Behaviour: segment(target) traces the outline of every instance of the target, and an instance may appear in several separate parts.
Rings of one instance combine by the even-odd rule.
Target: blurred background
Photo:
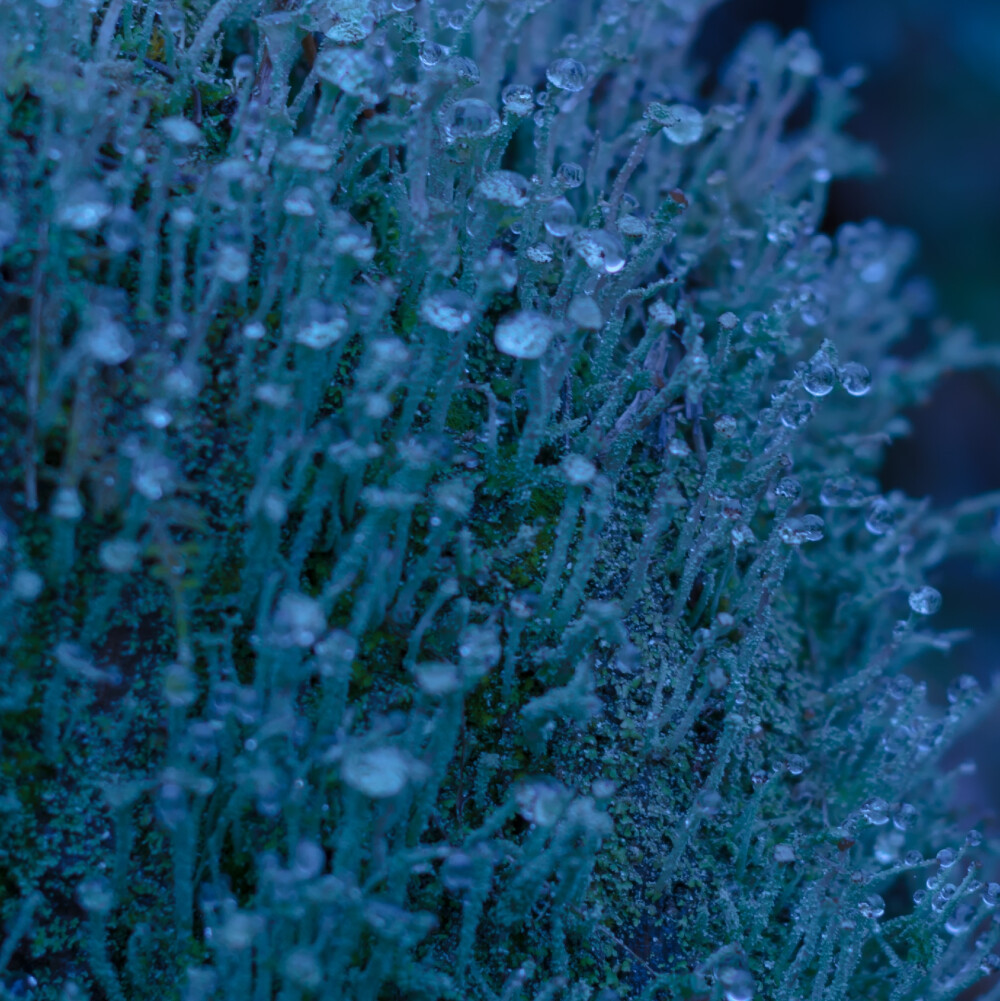
[[[860,64],[867,72],[867,80],[856,92],[861,107],[849,131],[879,148],[883,164],[878,176],[833,184],[826,230],[874,216],[916,232],[922,248],[916,269],[935,283],[939,314],[975,327],[982,338],[1000,344],[1000,0],[728,0],[712,11],[699,44],[701,56],[712,63],[725,58],[751,24],[768,20],[785,33],[800,27],[809,30],[830,73]],[[1000,490],[1000,372],[947,376],[928,404],[908,414],[914,433],[891,448],[882,473],[884,489],[899,488],[940,508],[972,494]],[[944,705],[946,684],[959,674],[972,673],[986,689],[1000,669],[1000,532],[995,545],[977,559],[952,560],[938,569],[930,581],[943,593],[944,604],[933,625],[940,630],[971,628],[974,636],[946,653],[930,653],[910,673],[928,681],[930,700]],[[949,754],[948,766],[975,757],[979,770],[959,780],[959,795],[972,814],[995,813],[988,827],[1000,835],[1000,716],[995,712]]]

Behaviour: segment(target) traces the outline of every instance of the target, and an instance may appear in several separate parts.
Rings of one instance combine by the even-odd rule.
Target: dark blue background
[[[861,64],[869,76],[857,92],[861,107],[849,131],[879,148],[884,162],[878,177],[835,183],[825,228],[874,216],[915,231],[922,245],[917,270],[931,278],[938,292],[938,311],[957,322],[973,324],[982,338],[1000,344],[1000,0],[728,0],[712,12],[699,43],[699,55],[714,64],[736,45],[750,24],[768,20],[784,31],[808,28],[830,72]],[[930,497],[936,509],[973,494],[1000,489],[1000,376],[995,371],[945,377],[930,403],[909,414],[914,433],[890,449],[882,474],[884,488],[902,488],[913,497]],[[950,654],[930,653],[910,673],[928,680],[931,700],[943,705],[945,685],[959,673],[973,673],[986,688],[1000,667],[1000,541],[986,546],[976,559],[954,560],[939,568],[930,581],[942,591],[945,605],[933,623],[939,629],[973,628],[974,638],[953,648]],[[996,711],[949,755],[950,764],[974,756],[980,765],[977,776],[961,780],[961,796],[977,810],[1000,805],[1000,721]]]

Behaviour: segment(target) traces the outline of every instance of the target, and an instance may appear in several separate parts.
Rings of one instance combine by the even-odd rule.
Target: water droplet
[[[952,848],[943,848],[937,853],[936,858],[942,870],[948,869],[954,865],[957,860],[957,854]]]
[[[796,776],[802,774],[808,766],[808,761],[803,755],[793,754],[788,757],[786,763],[786,767],[789,773]]]
[[[946,694],[949,703],[954,704],[962,702],[978,703],[982,698],[982,691],[976,678],[968,674],[962,674],[948,685]],[[939,598],[938,607],[941,603]]]
[[[800,545],[806,542],[820,541],[824,536],[824,520],[817,515],[807,515],[800,518],[789,518],[781,526],[779,530],[779,536],[784,543],[792,545]]]
[[[422,65],[427,68],[431,68],[435,66],[448,56],[449,52],[447,47],[439,43],[431,41],[426,41],[420,44],[419,54],[419,58]]]
[[[536,359],[542,356],[558,330],[552,318],[540,313],[531,311],[522,311],[502,319],[497,325],[494,338],[497,349],[503,353],[519,359]]]
[[[512,171],[498,170],[486,175],[476,186],[476,191],[481,197],[504,206],[515,208],[523,207],[528,201],[528,181],[520,174]]]
[[[865,493],[860,487],[856,478],[849,475],[844,475],[825,480],[822,486],[819,498],[821,505],[828,507],[848,507],[855,508],[864,504],[867,498]]]
[[[898,805],[893,811],[892,818],[893,825],[900,831],[905,831],[911,829],[915,824],[919,818],[919,814],[916,808],[912,804],[903,802]]]
[[[551,202],[547,207],[544,214],[544,227],[551,236],[558,238],[569,236],[577,226],[577,217],[574,208],[566,198],[560,197]]]
[[[872,894],[858,904],[859,909],[864,916],[869,918],[876,919],[884,915],[885,911],[885,901],[879,894]]]
[[[555,60],[547,67],[546,76],[549,82],[554,86],[562,90],[573,93],[581,91],[586,84],[587,72],[585,67],[577,60],[570,58],[561,58]]]
[[[923,861],[923,857],[920,851],[916,850],[909,850],[904,857],[905,864],[909,866],[914,866],[918,865]]]
[[[557,184],[566,189],[571,189],[576,188],[582,185],[585,178],[585,170],[580,164],[568,161],[560,164],[555,173],[555,180]]]
[[[703,816],[709,817],[716,816],[721,810],[723,803],[722,797],[718,792],[710,790],[704,790],[697,795],[694,806],[695,812]]]
[[[690,145],[701,139],[704,131],[704,117],[696,108],[682,104],[666,105],[659,102],[653,102],[646,108],[645,117],[660,127],[669,140],[678,145]]]
[[[501,93],[501,100],[506,110],[512,114],[523,116],[531,113],[534,109],[535,103],[533,90],[530,86],[522,84],[508,84]]]
[[[626,251],[620,238],[605,230],[588,229],[577,232],[572,239],[573,248],[591,268],[613,274],[620,272],[626,264]]]
[[[956,935],[960,934],[968,930],[971,925],[974,914],[974,908],[967,904],[959,904],[946,920],[945,925],[945,929],[949,934]]]
[[[806,400],[792,400],[785,404],[780,411],[780,420],[782,425],[791,430],[801,429],[813,415],[813,406],[811,402]]]
[[[778,497],[792,501],[796,500],[801,496],[802,490],[801,482],[795,477],[782,477],[775,486],[774,491]]]
[[[871,374],[866,366],[856,362],[847,362],[840,369],[839,374],[840,380],[845,389],[850,395],[858,397],[866,395],[870,391],[872,380]]]
[[[872,535],[882,536],[894,527],[896,516],[893,506],[883,498],[877,498],[869,507],[865,520],[865,527]]]
[[[459,140],[476,140],[490,137],[497,133],[500,127],[500,119],[495,109],[484,101],[474,98],[467,98],[456,102],[449,108],[445,117],[444,131],[448,142],[453,143]]]
[[[911,592],[908,597],[908,603],[913,612],[922,615],[933,615],[940,609],[942,601],[940,592],[931,586],[925,586]]]
[[[886,800],[880,797],[873,797],[865,802],[860,811],[862,815],[869,823],[876,825],[882,825],[888,823],[889,819],[889,805]]]
[[[803,388],[811,395],[818,397],[823,397],[831,392],[836,382],[836,372],[824,354],[819,354],[811,359],[802,378]]]

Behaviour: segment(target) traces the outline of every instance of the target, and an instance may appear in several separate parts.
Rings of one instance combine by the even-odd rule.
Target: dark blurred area
[[[830,73],[860,64],[868,73],[857,93],[860,107],[849,131],[879,148],[883,163],[878,176],[834,183],[825,228],[830,232],[845,222],[874,217],[916,232],[922,248],[915,270],[931,278],[938,293],[938,312],[958,323],[973,325],[982,339],[1000,344],[1000,0],[727,0],[712,12],[700,41],[701,54],[712,64],[726,57],[750,25],[767,20],[785,33],[803,27],[810,31]],[[941,509],[966,496],[1000,489],[1000,373],[990,371],[945,377],[928,404],[908,414],[914,433],[891,447],[882,472],[884,489],[898,488]],[[929,653],[910,673],[927,680],[931,701],[944,705],[946,684],[959,674],[972,673],[986,689],[1000,666],[1000,535],[997,542],[975,558],[953,560],[938,568],[930,582],[941,590],[945,604],[932,623],[937,630],[972,629],[974,636],[946,653]],[[972,814],[998,812],[988,827],[1000,834],[1000,717],[995,713],[953,749],[946,763],[952,766],[972,756],[978,763],[977,775],[961,778],[960,794]]]

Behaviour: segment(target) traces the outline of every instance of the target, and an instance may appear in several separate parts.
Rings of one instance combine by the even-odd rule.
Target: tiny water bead
[[[484,101],[473,97],[456,101],[448,110],[445,117],[444,128],[446,138],[451,144],[461,140],[475,140],[487,138],[496,134],[500,128],[500,119],[495,109]]]
[[[908,597],[908,604],[912,611],[921,615],[933,615],[940,609],[942,602],[941,593],[936,589],[929,586],[924,586],[911,592]]]
[[[582,91],[586,83],[587,72],[583,64],[573,58],[559,58],[549,64],[546,70],[546,76],[549,82],[556,88],[572,93]]]
[[[859,397],[866,395],[870,390],[872,383],[871,373],[867,367],[857,362],[847,362],[839,369],[839,378],[845,390],[852,396]]]
[[[858,907],[863,916],[868,918],[877,919],[883,916],[885,912],[885,900],[878,894],[871,894],[859,903]]]
[[[888,823],[890,810],[888,802],[884,799],[880,797],[873,797],[866,801],[861,808],[861,814],[869,823],[879,826]]]
[[[420,316],[433,326],[446,332],[457,332],[465,328],[471,321],[474,314],[475,304],[471,297],[457,289],[449,289],[433,294],[423,301],[420,308]]]
[[[544,314],[532,311],[521,311],[498,322],[494,335],[494,342],[499,351],[513,357],[527,360],[541,358],[557,331],[557,325],[551,318]]]

